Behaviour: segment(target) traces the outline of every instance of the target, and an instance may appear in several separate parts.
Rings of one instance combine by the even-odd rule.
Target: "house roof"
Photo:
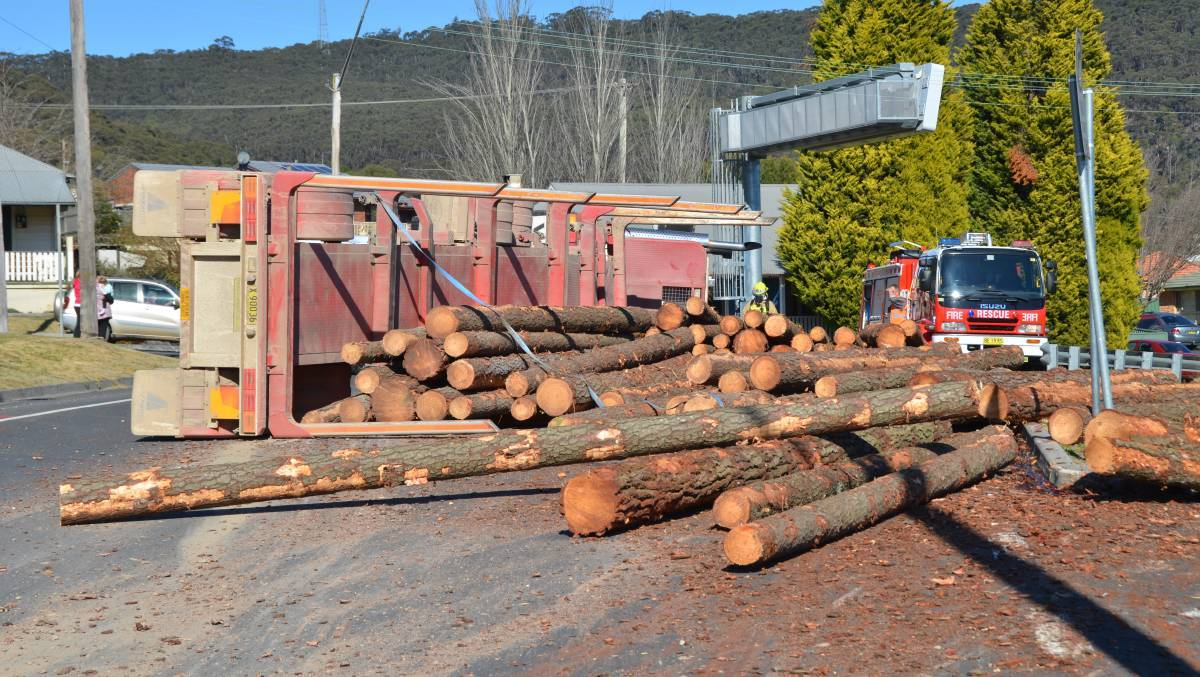
[[[25,155],[5,146],[0,145],[0,203],[11,204],[75,204],[75,199],[68,186],[65,172]]]
[[[712,185],[708,183],[681,183],[675,184],[556,182],[549,186],[553,190],[642,195],[678,196],[685,201],[713,202]],[[777,227],[767,227],[762,229],[763,275],[781,275],[785,272],[777,258]],[[762,184],[761,189],[762,214],[767,217],[777,219],[781,218],[784,191],[795,187],[788,184]],[[709,232],[710,228],[701,226],[695,229],[699,232]]]

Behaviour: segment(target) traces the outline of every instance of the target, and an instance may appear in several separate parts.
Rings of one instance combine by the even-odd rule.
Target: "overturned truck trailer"
[[[695,225],[764,225],[762,215],[738,205],[685,202],[679,198],[536,190],[518,184],[319,175],[305,172],[252,173],[221,170],[185,170],[164,172],[144,171],[135,176],[133,227],[137,235],[177,239],[180,247],[180,363],[177,369],[142,371],[135,375],[131,423],[134,434],[194,438],[257,436],[291,437],[465,433],[492,430],[488,421],[300,424],[299,414],[324,404],[330,396],[349,396],[349,368],[339,357],[345,343],[378,339],[389,329],[421,326],[429,309],[446,304],[475,305],[455,282],[488,304],[658,307],[665,301],[708,295],[707,250],[723,251],[738,245],[709,242],[702,237],[654,237],[646,229]]]

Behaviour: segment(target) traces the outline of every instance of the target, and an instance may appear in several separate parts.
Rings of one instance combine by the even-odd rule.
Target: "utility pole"
[[[628,107],[627,84],[626,78],[622,77],[619,82],[619,102],[620,116],[619,139],[619,171],[618,178],[620,183],[625,183],[627,176],[627,127]]]
[[[70,10],[72,49],[72,89],[75,147],[75,169],[77,189],[77,214],[81,295],[79,324],[82,336],[97,336],[98,320],[96,309],[96,260],[92,182],[92,169],[84,23],[83,0],[70,0]]]
[[[341,97],[341,73],[333,73],[331,83],[332,97],[332,137],[331,162],[332,174],[340,174],[340,153]]]
[[[1114,406],[1107,358],[1107,349],[1098,266],[1095,221],[1095,166],[1093,89],[1083,89],[1082,46],[1081,31],[1075,30],[1075,73],[1069,79],[1082,217],[1087,263],[1091,344],[1090,348],[1094,414]]]

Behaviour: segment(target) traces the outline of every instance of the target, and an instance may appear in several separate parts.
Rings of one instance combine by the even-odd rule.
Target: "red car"
[[[1200,358],[1200,354],[1181,342],[1151,339],[1138,339],[1129,341],[1128,351],[1152,352],[1156,354],[1167,355],[1175,353],[1184,354],[1185,359]],[[1192,380],[1200,376],[1200,372],[1193,370],[1183,370],[1182,375],[1184,380]]]

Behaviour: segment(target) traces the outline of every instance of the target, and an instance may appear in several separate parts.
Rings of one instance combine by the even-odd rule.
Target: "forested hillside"
[[[183,52],[165,50],[123,58],[93,57],[88,62],[94,104],[237,104],[320,103],[328,100],[328,74],[340,64],[349,43],[343,40],[322,51],[316,43],[247,52],[216,44],[208,49]],[[241,148],[262,159],[328,161],[328,107],[197,110],[104,111],[97,126],[98,173],[110,171],[124,159],[171,162],[229,159]],[[1116,80],[1196,82],[1195,64],[1200,63],[1200,20],[1192,0],[1099,0]],[[346,77],[345,101],[405,100],[437,97],[429,83],[459,79],[466,69],[467,24],[457,24],[408,33],[382,32],[362,41]],[[443,101],[346,107],[343,122],[343,167],[381,163],[409,176],[437,176],[441,170]],[[1131,96],[1120,99],[1129,110],[1128,126],[1147,154],[1155,193],[1170,194],[1200,170],[1200,98]],[[809,57],[809,34],[817,10],[758,12],[739,16],[677,14],[673,19],[678,41],[690,47],[797,58]],[[737,94],[807,82],[805,66],[732,69],[710,65],[693,56],[689,75],[702,80],[707,99],[720,105]],[[61,92],[69,91],[69,54],[54,53],[35,57],[10,57],[11,64],[42,77]],[[541,52],[551,83],[568,58],[550,48]],[[645,34],[645,21],[621,22],[621,33],[635,39]],[[958,44],[977,5],[958,7]],[[561,24],[561,15],[546,18],[548,29]]]

